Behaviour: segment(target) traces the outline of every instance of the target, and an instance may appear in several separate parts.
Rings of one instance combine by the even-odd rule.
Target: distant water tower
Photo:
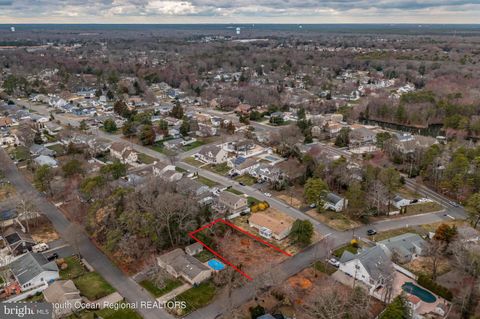
[[[15,32],[15,27],[11,26],[13,27],[10,27],[11,32]]]
[[[240,35],[241,29],[242,28],[238,27],[236,29],[236,34],[239,35]]]

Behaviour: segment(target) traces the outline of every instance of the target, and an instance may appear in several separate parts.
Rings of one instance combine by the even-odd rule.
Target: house
[[[416,311],[421,305],[421,299],[414,295],[410,294],[408,294],[408,296],[406,298],[406,302],[412,314],[414,314]]]
[[[398,195],[397,195],[389,202],[397,208],[400,209],[405,206],[406,206],[410,205],[411,201],[411,200],[403,198],[402,196]]]
[[[359,254],[353,254],[348,251],[344,251],[340,259],[340,263],[339,270],[359,281],[363,282],[369,289],[371,294],[376,288],[383,286],[392,274],[393,272],[390,259],[386,252],[385,252],[381,246],[374,246],[374,247],[363,249]]]
[[[405,155],[414,153],[416,150],[420,149],[420,150],[429,148],[433,145],[438,144],[438,140],[432,137],[417,135],[413,135],[406,133],[400,134],[396,134],[392,140],[393,148],[402,154]]]
[[[253,213],[248,220],[250,226],[258,230],[260,235],[268,239],[273,238],[277,240],[281,240],[287,237],[290,233],[293,223],[289,218],[283,218],[275,217],[262,213]]]
[[[189,178],[182,178],[176,183],[177,191],[183,194],[191,195],[196,197],[199,198],[206,196],[210,194],[210,188],[207,186],[195,180],[193,180]]]
[[[138,158],[138,153],[133,150],[129,145],[123,142],[114,142],[109,146],[111,156],[121,161],[122,163],[137,166]]]
[[[192,256],[196,255],[203,251],[204,247],[200,243],[196,242],[196,243],[190,245],[185,248],[185,252],[189,255]]]
[[[249,174],[255,170],[260,164],[256,158],[247,158],[240,156],[238,158],[232,159],[227,162],[227,165],[232,168],[229,173],[230,175],[234,175],[235,174],[240,175]]]
[[[29,149],[30,154],[33,156],[38,156],[42,155],[47,156],[52,156],[56,155],[56,152],[55,151],[48,148],[43,145],[35,144],[33,144]]]
[[[55,262],[56,261],[48,261],[46,257],[40,253],[36,253],[28,252],[11,262],[8,266],[16,281],[23,291],[44,285],[46,289],[47,284],[59,278],[59,270]]]
[[[357,127],[359,128],[354,128],[349,134],[350,144],[352,145],[359,146],[374,143],[376,142],[376,133],[364,127]]]
[[[245,210],[248,209],[248,203],[247,199],[243,196],[237,195],[231,192],[227,191],[224,191],[219,194],[218,199],[218,203],[220,207],[224,208],[227,212],[231,214],[235,214]]]
[[[389,252],[391,259],[399,263],[406,263],[416,258],[425,254],[427,248],[427,244],[425,240],[421,238],[418,234],[410,233],[406,233],[401,235],[394,237],[378,242],[378,243],[385,251]]]
[[[30,235],[23,232],[12,227],[8,227],[2,236],[7,245],[11,253],[15,256],[25,253],[31,250],[31,247],[37,244]]]
[[[324,209],[336,211],[334,212],[340,212],[344,210],[347,206],[348,205],[348,201],[347,199],[336,194],[331,192],[327,194],[325,198]]]
[[[63,128],[62,126],[54,122],[51,122],[51,121],[44,124],[44,128],[48,133],[49,134],[53,136],[57,135]]]
[[[67,316],[77,309],[82,302],[82,298],[79,291],[72,280],[60,280],[55,282],[43,291],[43,295],[46,302],[61,305],[61,307],[54,307],[54,318],[59,318]]]
[[[195,156],[196,158],[206,163],[213,164],[218,164],[225,163],[227,160],[227,153],[221,146],[215,145],[205,145]]]
[[[12,127],[10,126],[14,125],[14,121],[9,117],[0,117],[0,128]]]
[[[53,158],[49,156],[41,155],[37,157],[34,160],[35,163],[40,166],[46,165],[50,167],[56,167],[58,166],[58,162]]]
[[[217,134],[217,128],[214,127],[207,124],[202,123],[198,123],[198,129],[195,133],[197,136],[202,137],[208,137],[213,136]]]
[[[183,138],[178,138],[169,140],[163,142],[163,146],[167,149],[171,150],[180,149],[183,145],[184,141]]]
[[[273,123],[280,123],[284,121],[285,121],[285,114],[282,112],[279,111],[271,113],[270,118],[270,122]]]
[[[240,104],[234,109],[235,113],[242,114],[249,114],[250,112],[253,108],[253,106],[246,104]]]
[[[152,166],[152,171],[153,175],[157,176],[166,181],[173,182],[180,180],[182,178],[183,174],[179,172],[177,172],[174,165],[162,163],[163,162],[155,162]]]
[[[174,277],[177,278],[181,277],[189,283],[193,285],[198,284],[211,277],[212,270],[210,268],[203,264],[197,259],[187,254],[181,249],[177,248],[178,249],[173,250],[158,257],[157,258],[158,265],[165,270]]]

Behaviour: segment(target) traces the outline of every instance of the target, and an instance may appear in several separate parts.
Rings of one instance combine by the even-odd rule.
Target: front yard
[[[256,183],[256,179],[253,177],[249,175],[245,174],[246,175],[239,176],[235,178],[234,178],[237,182],[242,183],[248,186],[254,185]]]
[[[344,213],[339,213],[331,211],[327,211],[320,213],[317,210],[313,209],[306,212],[306,214],[319,221],[339,231],[343,231],[351,229],[360,226],[360,223],[355,221],[351,219]]]
[[[159,288],[153,280],[147,279],[143,280],[138,283],[149,292],[156,298],[162,296],[178,287],[179,287],[183,284],[182,280],[171,278],[165,280],[165,285],[163,288]]]
[[[60,278],[64,280],[73,279],[77,278],[86,273],[86,271],[84,267],[76,257],[72,256],[65,258],[64,261],[67,265],[67,269],[61,269],[60,272]]]
[[[156,159],[143,153],[139,153],[138,156],[138,160],[144,164],[151,164],[156,161]]]
[[[195,159],[196,158],[190,157],[186,157],[188,158],[183,159],[183,163],[184,162],[193,166],[198,167],[199,167],[205,164],[205,163],[202,162]]]
[[[203,168],[212,172],[224,176],[222,175],[227,175],[231,168],[226,164],[228,163],[222,163],[224,164],[220,164],[214,165],[210,164],[204,167]]]
[[[80,291],[81,295],[85,296],[89,300],[93,301],[106,296],[116,291],[101,275],[95,272],[89,272],[73,280],[76,286]]]
[[[174,300],[177,301],[186,301],[186,309],[178,309],[179,313],[176,314],[183,316],[195,310],[203,307],[210,303],[214,297],[216,293],[216,289],[214,284],[210,281],[206,281],[197,286],[190,289],[177,296]]]
[[[207,186],[212,187],[219,185],[218,184],[217,182],[216,184],[216,182],[206,178],[202,176],[198,176],[197,181]]]

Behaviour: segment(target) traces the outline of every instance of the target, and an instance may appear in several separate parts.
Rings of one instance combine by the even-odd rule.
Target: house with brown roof
[[[53,303],[61,305],[61,307],[54,307],[54,318],[59,318],[67,316],[73,312],[82,302],[82,298],[79,291],[72,280],[60,280],[56,281],[43,291],[45,301],[49,303]]]
[[[273,238],[277,240],[281,240],[287,237],[290,233],[293,223],[292,218],[283,218],[279,216],[272,216],[268,214],[262,213],[253,213],[248,220],[250,226],[258,230],[261,236],[268,239]]]

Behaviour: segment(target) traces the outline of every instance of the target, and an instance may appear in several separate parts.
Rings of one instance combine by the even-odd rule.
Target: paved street
[[[2,148],[0,151],[0,164],[3,170],[5,177],[8,178],[15,187],[17,191],[23,198],[27,198],[50,220],[57,231],[68,244],[73,247],[77,247],[83,257],[129,302],[149,301],[153,302],[156,300],[151,296],[132,280],[123,274],[90,240],[81,227],[68,221],[62,213],[33,187],[21,174]],[[158,318],[160,319],[173,318],[164,311],[151,309],[137,309],[144,318],[153,319]]]
[[[293,218],[311,221],[317,232],[327,237],[291,258],[276,266],[270,271],[248,283],[244,286],[233,291],[231,298],[227,300],[225,295],[219,296],[213,303],[202,309],[197,310],[188,316],[189,319],[212,319],[252,299],[259,290],[267,288],[277,282],[281,282],[290,276],[299,272],[309,266],[316,260],[324,258],[329,254],[329,250],[348,242],[354,237],[364,237],[368,229],[373,228],[379,232],[394,229],[451,220],[455,218],[465,218],[466,214],[462,207],[454,207],[445,197],[410,179],[406,179],[407,187],[414,189],[423,196],[435,200],[445,207],[445,212],[439,212],[413,216],[398,217],[362,226],[352,230],[343,232],[337,231],[324,224],[319,222],[302,212],[275,198],[267,197],[260,191],[253,187],[240,185],[235,181],[228,178],[183,162],[179,162],[174,165],[191,172],[197,172],[201,175],[224,186],[231,186],[235,189],[255,198],[268,201],[272,207],[287,214]],[[132,148],[139,152],[144,153],[160,161],[170,161],[166,156],[149,148],[136,144],[131,144]],[[108,134],[100,130],[95,130],[98,136],[111,141],[126,141],[121,136]],[[351,157],[350,152],[322,144],[326,148],[338,155]],[[57,119],[78,127],[78,120],[73,120],[63,115],[55,115]],[[35,106],[34,108],[42,114],[48,115],[48,109]],[[193,150],[184,155],[180,154],[179,158],[184,158],[193,154],[197,150]],[[264,129],[276,129],[269,126],[258,124]]]

